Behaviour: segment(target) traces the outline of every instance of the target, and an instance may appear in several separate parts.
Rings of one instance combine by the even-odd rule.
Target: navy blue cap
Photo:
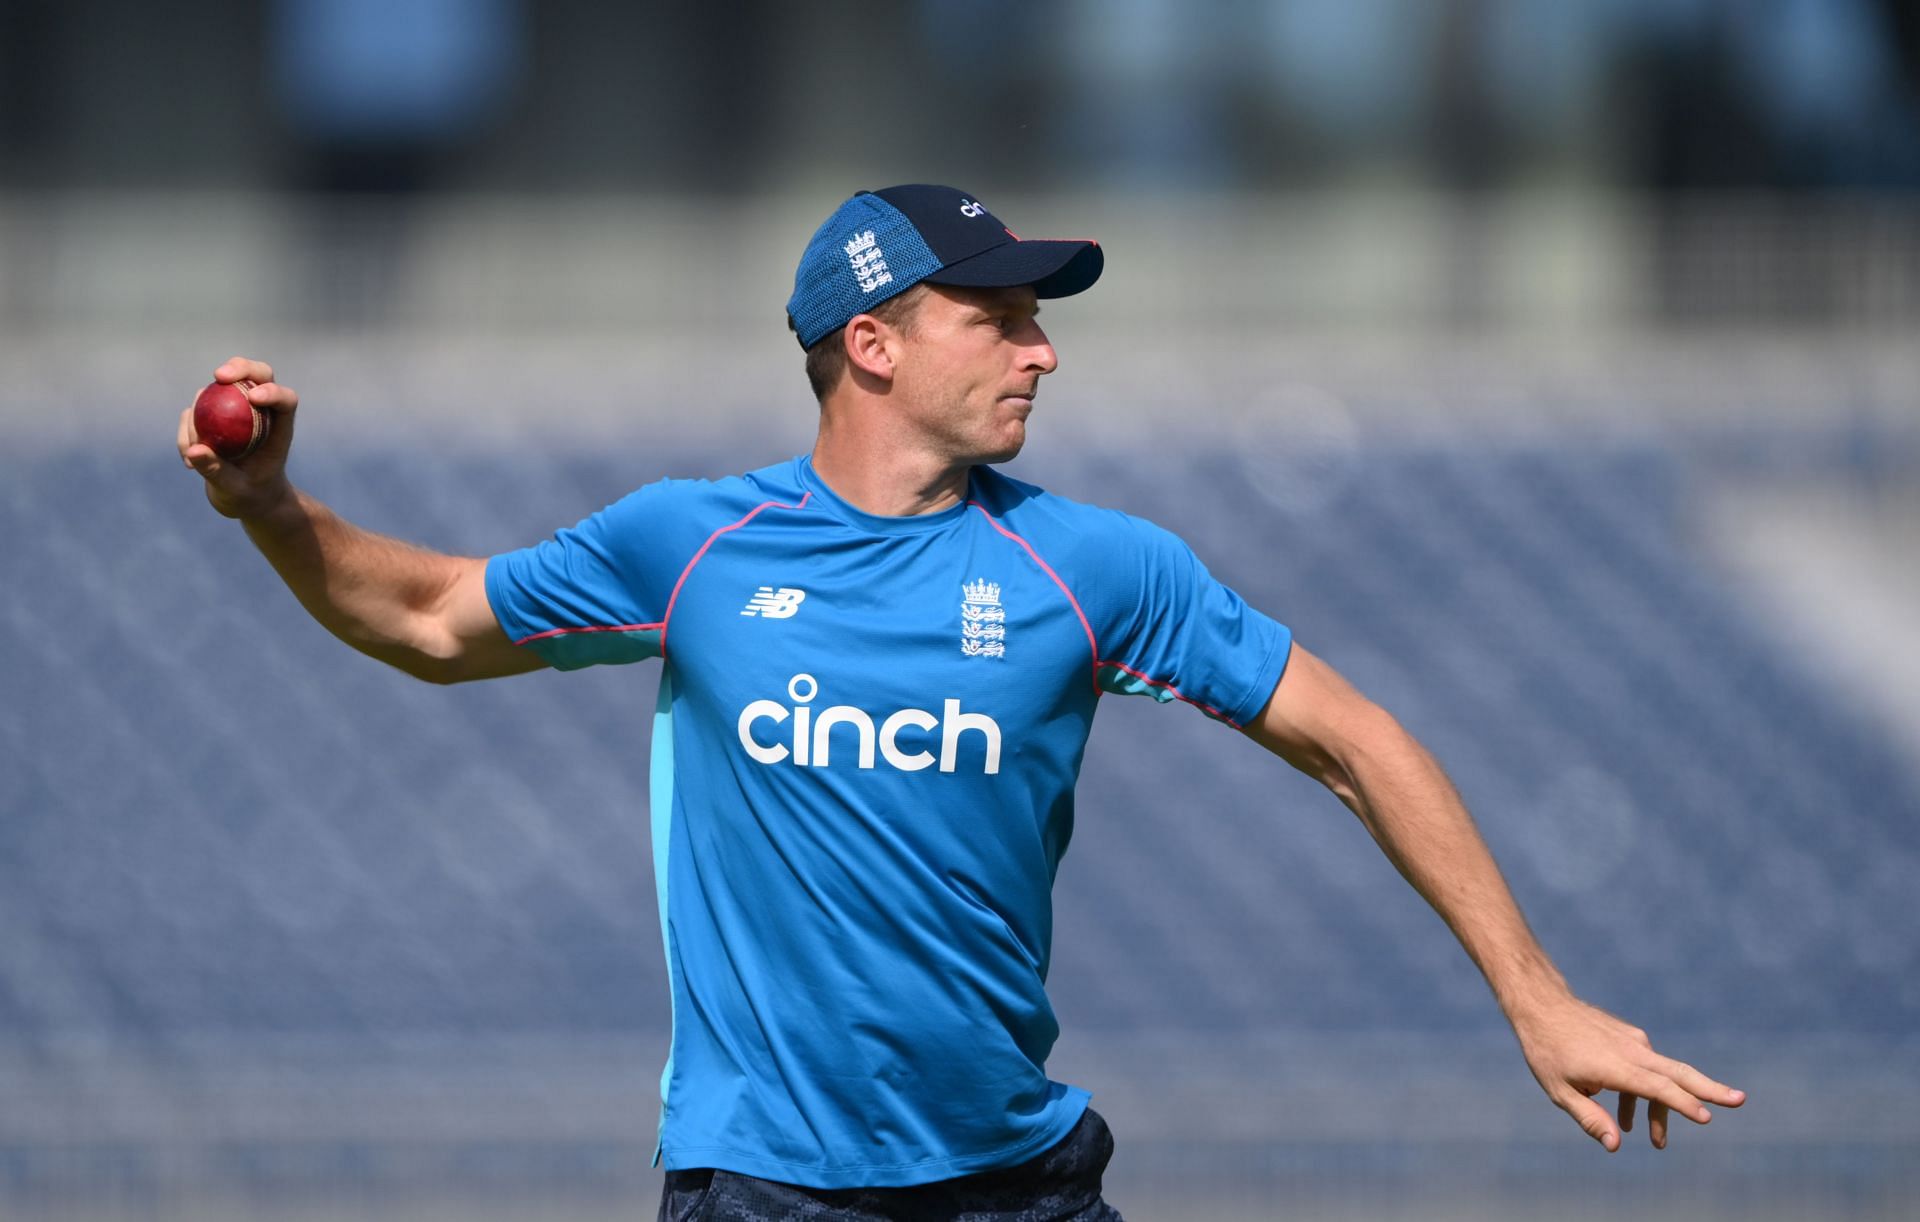
[[[920,282],[973,287],[1032,286],[1040,298],[1058,298],[1085,291],[1100,277],[1104,254],[1092,239],[1052,240],[1020,239],[972,196],[947,186],[912,184],[860,192],[839,206],[809,241],[798,266],[787,310],[803,349],[846,324],[851,319]]]

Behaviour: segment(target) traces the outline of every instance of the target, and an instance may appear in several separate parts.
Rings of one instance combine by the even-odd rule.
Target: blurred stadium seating
[[[644,821],[650,666],[432,689],[348,653],[305,618],[230,525],[207,513],[160,437],[146,447],[57,448],[7,460],[0,513],[16,584],[0,646],[6,767],[0,783],[0,1082],[42,1106],[0,1116],[0,1202],[102,1181],[131,1193],[183,1185],[325,1185],[329,1203],[445,1182],[586,1185],[617,1199],[645,1192],[651,1062],[664,1055],[666,1013]],[[1304,427],[1300,452],[1208,425],[1161,437],[1153,462],[1069,438],[1101,427],[1076,409],[1058,444],[1041,431],[1014,473],[1149,516],[1184,534],[1220,573],[1401,716],[1451,767],[1539,933],[1581,990],[1767,1102],[1769,1115],[1678,1138],[1660,1192],[1737,1163],[1756,1207],[1780,1204],[1764,1169],[1786,1149],[1825,1151],[1863,1184],[1912,1188],[1907,1129],[1822,1132],[1772,1111],[1783,1103],[1836,1115],[1794,1079],[1854,1073],[1880,1048],[1907,1049],[1920,1015],[1910,883],[1920,862],[1920,779],[1893,736],[1841,696],[1704,551],[1694,521],[1716,480],[1767,473],[1859,483],[1915,470],[1914,432],[1832,422],[1777,431],[1463,430],[1452,437]],[[1115,1199],[1145,1201],[1205,1173],[1217,1207],[1418,1175],[1454,1192],[1594,1173],[1581,1140],[1535,1093],[1476,972],[1338,804],[1231,733],[1181,709],[1104,701],[1061,884],[1053,991],[1066,1031],[1055,1070],[1093,1087],[1122,1137]],[[695,444],[634,434],[533,450],[316,443],[300,477],[354,519],[447,549],[483,553],[528,541],[663,473],[718,472],[778,457],[754,431],[729,424]],[[1869,1083],[1913,1085],[1910,1056]],[[1231,372],[1195,394],[1235,395]]]
[[[1539,1094],[1476,970],[1337,802],[1213,721],[1141,700],[1104,700],[1056,893],[1054,1077],[1090,1086],[1120,1141],[1108,1194],[1133,1218],[1911,1218],[1920,1215],[1920,909],[1920,180],[1920,21],[1910,0],[1515,0],[1047,3],[616,5],[600,0],[101,0],[0,3],[0,1074],[0,1220],[620,1219],[652,1214],[654,1091],[668,1024],[645,816],[652,665],[431,689],[348,652],[312,623],[173,459],[173,412],[229,353],[268,357],[303,394],[296,478],[356,522],[444,549],[484,554],[529,542],[657,476],[730,474],[804,449],[812,411],[780,309],[804,237],[846,190],[929,177],[965,185],[1026,234],[1098,234],[1110,256],[1099,290],[1045,311],[1061,356],[1013,474],[1156,519],[1404,720],[1450,767],[1545,945],[1581,993],[1647,1027],[1660,1046],[1751,1092],[1750,1105],[1654,1156],[1640,1136],[1607,1159]]]

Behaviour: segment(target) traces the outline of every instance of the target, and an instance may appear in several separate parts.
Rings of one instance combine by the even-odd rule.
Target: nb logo
[[[779,619],[790,618],[795,615],[801,602],[806,598],[806,592],[800,589],[784,587],[777,589],[761,585],[740,613],[744,616],[756,616]]]
[[[971,218],[976,218],[984,214],[985,210],[982,204],[963,198],[960,208],[961,213]]]

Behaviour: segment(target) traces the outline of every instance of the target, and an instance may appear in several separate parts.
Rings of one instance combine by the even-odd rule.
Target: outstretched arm
[[[527,672],[545,664],[535,653],[513,646],[499,626],[484,592],[484,560],[435,553],[355,527],[291,484],[284,472],[299,398],[294,389],[274,383],[271,366],[236,356],[215,370],[216,382],[255,381],[247,393],[254,406],[274,413],[273,428],[259,450],[242,460],[222,460],[194,434],[191,408],[180,417],[178,444],[183,463],[203,476],[209,503],[224,516],[236,519],[299,601],[320,624],[355,649],[424,680],[446,683]]]
[[[1530,1068],[1546,1094],[1610,1152],[1619,1149],[1621,1131],[1631,1130],[1637,1098],[1647,1099],[1650,1141],[1664,1149],[1670,1110],[1703,1125],[1711,1118],[1703,1100],[1737,1108],[1745,1095],[1653,1050],[1645,1032],[1577,998],[1538,943],[1457,793],[1436,761],[1392,716],[1357,692],[1333,668],[1296,644],[1283,678],[1263,711],[1243,732],[1326,786],[1359,817],[1391,862],[1444,919],[1487,980],[1514,1030]],[[1617,1123],[1590,1097],[1602,1090],[1618,1091]]]

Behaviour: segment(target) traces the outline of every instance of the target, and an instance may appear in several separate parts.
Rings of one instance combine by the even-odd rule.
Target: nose
[[[1053,372],[1059,365],[1057,354],[1037,320],[1029,320],[1027,325],[1030,333],[1024,337],[1026,341],[1023,353],[1023,367],[1042,375]]]

